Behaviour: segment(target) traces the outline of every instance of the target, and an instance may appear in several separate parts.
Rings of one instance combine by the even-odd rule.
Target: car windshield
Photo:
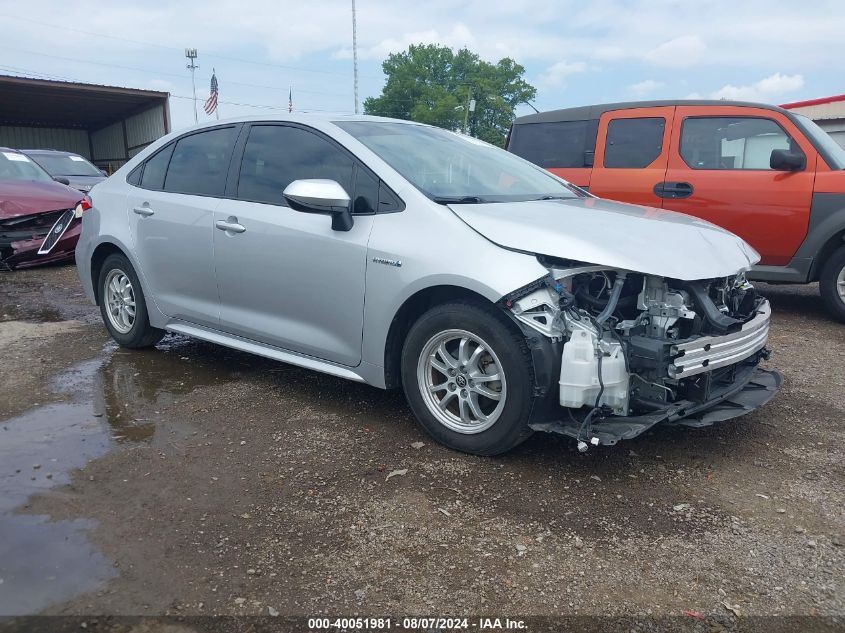
[[[26,156],[18,152],[0,151],[0,180],[38,181],[46,182],[53,181],[47,172]]]
[[[49,174],[55,177],[62,176],[91,176],[102,177],[103,175],[96,167],[83,158],[79,156],[67,154],[35,154],[30,157],[41,165]]]
[[[375,121],[335,121],[336,125],[357,139],[386,162],[427,196],[440,203],[464,203],[497,202],[582,197],[580,191],[566,184],[546,171],[486,142],[437,128],[421,125]]]
[[[794,115],[794,121],[814,143],[816,145],[826,162],[830,163],[829,168],[837,170],[841,170],[845,169],[845,149],[841,146],[826,132],[813,121],[802,115]]]

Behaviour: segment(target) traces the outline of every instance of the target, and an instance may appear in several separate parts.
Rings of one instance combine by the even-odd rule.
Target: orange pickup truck
[[[662,101],[619,103],[570,108],[516,118],[508,137],[507,149],[600,197],[678,211],[708,220],[741,236],[761,254],[761,262],[749,273],[749,278],[778,283],[806,283],[819,281],[822,298],[832,315],[845,323],[845,150],[811,120],[784,109],[764,104],[721,101]]]

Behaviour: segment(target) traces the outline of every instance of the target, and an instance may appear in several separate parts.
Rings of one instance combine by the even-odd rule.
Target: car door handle
[[[220,230],[236,233],[242,233],[246,231],[246,227],[245,227],[237,222],[236,218],[230,218],[226,221],[220,220],[215,223],[216,228]]]
[[[672,199],[681,199],[690,197],[694,191],[693,186],[687,182],[672,182],[665,181],[655,184],[653,191],[658,197]]]
[[[155,213],[151,208],[143,206],[135,207],[132,209],[134,213],[143,217],[147,217],[151,216]]]

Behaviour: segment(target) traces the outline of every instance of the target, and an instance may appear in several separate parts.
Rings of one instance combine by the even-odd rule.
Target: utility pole
[[[193,48],[185,48],[185,55],[188,60],[186,68],[191,71],[193,98],[193,106],[195,123],[198,123],[197,103],[195,79],[195,70],[200,67],[194,63],[197,57],[197,49]]]
[[[355,0],[351,0],[352,14],[352,27],[353,49],[353,62],[354,84],[354,110],[355,114],[359,114],[358,85],[358,70],[357,47],[357,35],[356,12],[356,7]]]
[[[474,113],[476,104],[476,101],[472,97],[472,87],[468,87],[467,104],[465,108],[465,115],[463,127],[463,134],[469,134],[469,117],[471,112]]]

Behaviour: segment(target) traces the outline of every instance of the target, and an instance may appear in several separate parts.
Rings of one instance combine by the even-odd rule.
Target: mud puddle
[[[49,389],[67,400],[40,406],[0,422],[0,616],[30,614],[98,588],[117,574],[111,562],[89,542],[88,533],[98,525],[88,519],[52,520],[50,516],[26,514],[28,501],[33,495],[73,483],[74,477],[85,477],[85,464],[123,445],[155,440],[157,410],[195,388],[237,378],[237,371],[223,369],[208,346],[196,351],[197,343],[174,336],[153,351],[126,351],[109,344],[96,359],[81,362],[54,376]]]

